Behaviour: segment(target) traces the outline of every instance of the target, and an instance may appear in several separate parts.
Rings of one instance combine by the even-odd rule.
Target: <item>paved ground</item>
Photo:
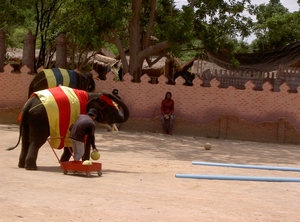
[[[103,175],[99,178],[95,173],[90,177],[80,174],[75,175],[71,173],[64,175],[52,150],[47,143],[40,150],[37,163],[39,167],[39,171],[27,171],[17,167],[20,145],[14,150],[6,152],[5,148],[13,146],[17,142],[18,134],[18,125],[2,124],[0,128],[1,141],[0,148],[1,161],[0,166],[1,181],[0,186],[0,221],[135,221],[239,221],[299,221],[300,191],[300,183],[205,180],[176,178],[175,174],[181,173],[188,174],[233,175],[300,178],[300,172],[242,169],[222,167],[196,166],[191,164],[193,160],[213,162],[299,167],[299,146],[213,139],[192,137],[176,135],[169,136],[158,133],[120,132],[107,132],[105,128],[99,127],[97,131],[96,144],[102,153],[100,161],[103,165]],[[207,141],[213,145],[211,150],[207,151],[202,147]],[[0,121],[7,116],[2,114]]]

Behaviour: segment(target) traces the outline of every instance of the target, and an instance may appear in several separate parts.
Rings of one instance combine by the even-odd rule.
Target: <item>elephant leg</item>
[[[26,157],[28,152],[28,146],[26,147],[22,147],[21,154],[20,152],[18,167],[21,168],[25,168]]]
[[[68,147],[64,147],[63,154],[61,155],[60,162],[66,162],[70,160],[68,159],[70,159],[72,155]],[[72,152],[72,148],[70,148],[71,150]]]
[[[28,130],[23,130],[22,141],[21,154],[20,152],[18,167],[21,168],[25,168],[25,160],[28,152],[29,146],[29,135]]]
[[[30,142],[27,155],[25,161],[25,166],[26,170],[38,170],[38,168],[36,162],[38,156],[38,152],[41,146],[46,142],[48,135],[39,135],[37,139],[36,135],[34,139],[32,142]]]

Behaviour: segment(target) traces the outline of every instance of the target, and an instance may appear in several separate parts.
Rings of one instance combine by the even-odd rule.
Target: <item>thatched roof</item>
[[[100,54],[96,54],[93,58],[93,62],[99,62],[113,64],[117,62],[118,60],[115,59],[110,57],[105,56]]]

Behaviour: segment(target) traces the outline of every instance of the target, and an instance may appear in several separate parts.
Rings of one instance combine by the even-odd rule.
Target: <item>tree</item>
[[[253,25],[252,20],[249,16],[245,16],[247,11],[250,16],[253,12],[253,7],[248,0],[237,1],[235,0],[230,1],[218,0],[213,1],[209,0],[194,0],[190,2],[190,7],[195,8],[195,18],[194,22],[195,26],[194,30],[196,38],[202,42],[202,48],[209,52],[219,52],[229,57],[234,66],[238,66],[238,61],[234,58],[235,53],[242,49],[239,45],[236,39],[246,37],[250,35],[252,26]]]
[[[175,8],[174,0],[149,0],[145,1],[139,0],[118,0],[112,1],[102,0],[89,2],[85,0],[77,0],[76,3],[81,4],[80,7],[89,7],[89,10],[95,18],[101,32],[107,41],[116,45],[123,65],[123,70],[125,73],[129,72],[133,77],[133,82],[139,82],[140,80],[143,62],[146,61],[150,66],[157,62],[159,58],[166,55],[175,56],[179,55],[182,47],[186,47],[195,39],[201,40],[202,47],[211,50],[215,50],[224,46],[228,43],[228,37],[234,37],[238,35],[246,36],[249,35],[251,26],[251,19],[246,17],[242,14],[246,9],[246,4],[250,0],[236,1],[234,0],[229,3],[224,0],[216,1],[206,0],[202,1],[198,0],[192,1],[188,6],[183,6],[181,10]],[[130,59],[128,63],[125,53],[129,49]],[[155,59],[151,60],[152,55],[156,55]]]
[[[266,24],[268,31],[265,36],[266,39],[268,43],[269,48],[278,48],[287,44],[298,41],[300,38],[300,32],[299,28],[300,20],[300,12],[298,11],[299,12],[290,13],[286,13],[282,15],[278,15],[278,14],[267,20]]]
[[[16,3],[15,5],[15,1],[11,0],[1,0],[0,5],[0,28],[4,30],[5,31],[10,31],[8,30],[19,26],[24,23],[26,16],[28,16],[28,11],[27,9],[21,10],[21,9]],[[22,4],[22,8],[24,5],[25,4]]]
[[[39,55],[37,61],[36,67],[34,68],[40,67],[45,65],[46,54],[47,46],[47,42],[49,41],[48,36],[49,32],[49,28],[55,17],[58,11],[61,7],[63,3],[63,0],[38,0],[34,2],[34,5],[36,13],[36,23],[35,36],[39,36],[40,38],[40,48]],[[36,45],[36,40],[35,43]]]
[[[73,69],[80,68],[88,63],[88,52],[95,50],[99,50],[103,44],[103,39],[99,38],[99,31],[92,25],[95,21],[91,16],[89,11],[83,11],[87,8],[75,8],[76,5],[74,0],[32,0],[24,1],[2,0],[4,3],[0,7],[4,7],[0,12],[1,17],[0,26],[9,37],[7,42],[18,41],[14,36],[21,31],[21,40],[23,43],[24,37],[30,30],[36,37],[35,42],[35,47],[40,49],[38,58],[34,68],[43,66],[46,68],[52,67],[52,61],[55,50],[55,38],[62,33],[66,34],[68,38],[68,48],[70,52],[71,65]]]
[[[26,35],[30,31],[36,36],[34,44],[36,48],[37,42],[39,43],[40,52],[37,61],[35,65],[35,72],[37,67],[44,66],[45,62],[47,46],[48,40],[49,28],[54,19],[57,12],[63,4],[64,0],[30,0],[24,1],[10,0],[4,0],[5,2],[4,6],[8,8],[1,13],[5,12],[8,16],[2,15],[4,19],[0,23],[4,28],[8,26],[12,25],[12,28],[17,27],[22,27],[27,31]]]
[[[24,2],[24,1],[2,0],[1,0],[0,7],[0,29],[2,29],[6,35],[6,44],[9,46],[13,46],[17,44],[22,45],[24,39],[24,35],[28,33],[28,29],[24,27],[30,27],[32,24],[31,20],[34,20],[34,14],[32,14],[30,9],[27,8]]]
[[[92,1],[83,2],[70,0],[65,2],[64,7],[59,10],[57,15],[50,28],[53,38],[57,37],[60,33],[64,33],[67,37],[68,43],[68,55],[70,59],[71,66],[70,68],[74,69],[76,68],[80,70],[87,68],[87,65],[90,59],[95,53],[100,51],[104,47],[105,43],[104,39],[101,35],[101,30],[100,30],[95,18],[96,15],[91,12],[92,5],[90,5]],[[93,6],[98,8],[99,12],[101,9],[95,5],[94,2]]]
[[[244,12],[251,9],[250,0],[201,0],[192,0],[180,9],[176,9],[174,0],[92,0],[54,0],[48,1],[44,0],[12,1],[17,8],[26,5],[35,9],[37,27],[36,32],[40,37],[40,41],[51,46],[55,37],[61,33],[65,33],[68,37],[73,52],[70,56],[75,60],[75,51],[81,54],[85,51],[98,49],[103,43],[102,37],[108,42],[115,45],[122,61],[124,74],[128,72],[133,76],[133,82],[139,82],[142,74],[142,68],[144,60],[151,66],[164,56],[174,57],[179,56],[183,48],[190,48],[194,42],[200,42],[201,51],[204,49],[212,51],[219,50],[229,53],[235,52],[234,39],[238,36],[248,36],[251,29],[251,19],[244,16]],[[129,62],[126,57],[126,52],[129,52]],[[41,44],[41,50],[47,48]]]
[[[217,0],[219,1],[203,0],[194,0],[192,3],[195,10],[195,33],[198,39],[200,39],[202,43],[204,48],[210,51],[221,50],[231,51],[234,48],[232,43],[236,42],[236,38],[241,37],[243,38],[249,36],[251,33],[251,29],[253,24],[251,18],[245,15],[246,11],[247,12],[252,15],[253,7],[248,0],[237,1],[235,0],[229,1]],[[230,39],[232,47],[228,48],[229,43],[228,45]]]
[[[289,13],[287,8],[284,7],[280,2],[280,0],[270,0],[268,4],[261,4],[255,7],[254,12],[255,13],[257,22],[255,23],[254,30],[257,39],[255,40],[253,44],[256,51],[263,51],[271,49],[287,43],[285,42],[281,44],[278,42],[274,42],[275,38],[271,42],[269,38],[270,36],[271,38],[269,31],[270,31],[268,25],[274,24],[274,20],[268,23],[268,20],[274,18],[272,17],[277,17],[277,21],[281,19],[282,16]],[[276,36],[278,36],[278,34],[282,32],[278,27]],[[277,29],[275,28],[277,27],[273,27],[273,35],[274,33],[274,28]]]
[[[192,32],[193,24],[193,14],[191,10],[187,8],[183,11],[176,10],[173,1],[166,0],[160,1],[152,0],[146,1],[136,0],[130,1],[119,0],[117,1],[102,1],[97,7],[91,6],[90,11],[94,14],[103,36],[109,42],[116,45],[122,62],[124,74],[128,72],[133,76],[133,82],[139,82],[142,72],[142,66],[145,59],[151,67],[158,59],[151,60],[150,55],[156,55],[160,58],[168,53],[179,53],[178,46],[183,43],[189,41]],[[130,61],[127,62],[125,51],[129,50]],[[101,13],[99,9],[101,7]]]

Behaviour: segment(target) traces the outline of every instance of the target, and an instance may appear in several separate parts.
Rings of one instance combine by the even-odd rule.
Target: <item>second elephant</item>
[[[33,94],[31,93],[41,90],[55,87],[60,85],[82,90],[89,92],[93,92],[95,89],[95,84],[93,75],[91,73],[81,74],[83,73],[78,73],[72,70],[63,69],[59,68],[53,68],[51,69],[44,69],[35,76],[31,82],[29,87],[28,94],[28,98]]]

